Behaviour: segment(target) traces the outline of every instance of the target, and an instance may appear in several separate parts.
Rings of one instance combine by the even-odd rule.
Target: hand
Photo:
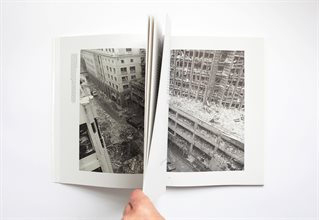
[[[164,220],[164,219],[156,209],[150,200],[140,189],[135,189],[132,193],[130,197],[130,200],[124,211],[122,220]]]

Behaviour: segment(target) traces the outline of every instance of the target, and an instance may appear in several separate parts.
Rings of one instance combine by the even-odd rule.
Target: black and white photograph
[[[193,172],[216,171],[229,171],[244,170],[244,145],[245,105],[245,55],[244,51],[219,50],[198,50],[171,50],[170,57],[169,94],[168,135],[167,168],[167,172]]]
[[[145,49],[135,48],[105,48],[101,49],[82,49],[80,55],[80,114],[79,137],[79,169],[82,171],[88,171],[110,173],[117,173],[134,174],[143,173],[143,150],[144,128],[144,104],[145,70]]]

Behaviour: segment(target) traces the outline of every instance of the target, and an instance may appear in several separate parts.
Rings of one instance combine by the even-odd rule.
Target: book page
[[[258,185],[263,184],[263,133],[264,129],[263,62],[263,40],[256,38],[224,38],[202,37],[171,37],[170,58],[168,124],[167,157],[167,186],[193,186],[216,185]]]
[[[146,64],[145,85],[145,105],[144,110],[145,108],[144,121],[144,165],[145,169],[147,167],[148,159],[149,139],[149,120],[150,114],[149,107],[150,109],[151,80],[152,64],[153,48],[154,28],[154,20],[152,16],[148,17],[148,34],[147,41],[146,60]]]
[[[148,142],[147,146],[148,146],[147,158],[149,158],[150,148],[152,147],[151,143],[152,139],[154,122],[155,115],[157,104],[158,95],[158,91],[160,80],[160,75],[162,59],[163,45],[163,38],[161,28],[159,23],[157,19],[153,18],[153,30],[152,51],[151,62],[150,73],[149,78],[150,78],[149,101],[149,107],[148,112],[149,116],[148,123],[147,129],[148,127]]]
[[[56,54],[54,80],[54,145],[53,149],[54,173],[54,182],[67,183],[96,186],[120,188],[133,188],[142,187],[143,176],[144,126],[145,55],[147,37],[143,35],[101,35],[95,36],[61,37],[56,42]]]
[[[165,36],[163,46],[163,50],[161,66],[161,72],[159,80],[159,88],[156,105],[156,110],[154,113],[155,118],[154,122],[150,149],[149,152],[149,159],[147,168],[145,169],[143,187],[143,191],[148,195],[151,200],[155,201],[161,194],[165,192],[166,188],[166,143],[162,140],[167,140],[167,132],[168,121],[164,119],[166,119],[168,115],[168,89],[167,91],[168,85],[169,61],[169,55],[170,27],[170,22],[167,16],[165,24]]]

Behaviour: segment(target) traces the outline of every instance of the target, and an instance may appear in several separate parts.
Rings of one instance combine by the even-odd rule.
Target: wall
[[[315,100],[318,100],[317,82],[318,60],[318,5],[315,1],[255,1],[218,1],[214,2],[202,1],[139,1],[134,3],[126,1],[93,2],[76,2],[71,0],[65,2],[41,1],[2,1],[1,47],[2,73],[2,113],[1,188],[2,206],[1,215],[5,219],[119,219],[131,191],[55,184],[50,182],[50,149],[52,141],[52,91],[52,38],[61,35],[71,35],[105,33],[143,33],[147,24],[146,15],[170,13],[173,28],[172,33],[176,35],[252,36],[265,37],[266,128],[265,173],[265,187],[209,187],[180,189],[170,188],[157,203],[159,210],[169,219],[276,219],[280,218],[295,219],[315,219],[318,214],[316,207],[318,203],[318,152],[316,146],[318,139],[316,131],[316,111]]]

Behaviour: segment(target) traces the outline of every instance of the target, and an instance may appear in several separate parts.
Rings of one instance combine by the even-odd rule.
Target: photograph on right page
[[[167,172],[193,172],[216,171],[240,171],[244,170],[245,162],[244,157],[245,145],[244,141],[245,113],[245,52],[236,50],[201,50],[179,49],[170,51],[169,103],[168,130]]]

